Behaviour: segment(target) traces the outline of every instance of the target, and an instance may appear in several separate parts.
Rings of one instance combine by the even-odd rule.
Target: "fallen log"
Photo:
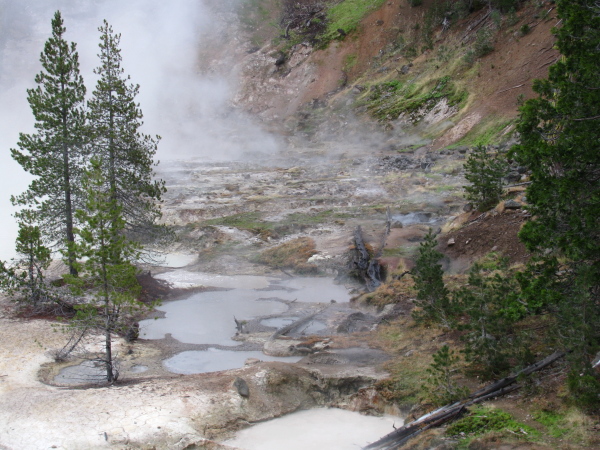
[[[290,340],[280,341],[279,339],[292,331],[308,323],[313,320],[315,316],[324,311],[327,308],[322,308],[315,312],[297,320],[292,323],[278,329],[268,338],[263,347],[263,353],[272,356],[293,356],[298,354],[296,345],[301,344],[301,341],[295,340]]]
[[[501,396],[519,389],[521,385],[513,385],[520,376],[528,375],[544,368],[561,358],[565,356],[566,352],[556,352],[544,359],[523,369],[488,386],[473,393],[464,400],[450,405],[447,405],[425,415],[402,427],[397,429],[373,443],[363,448],[363,450],[393,450],[397,449],[409,440],[426,430],[430,428],[436,427],[448,422],[459,416],[467,407],[484,401],[493,398]]]
[[[312,314],[308,315],[293,322],[283,327],[276,330],[268,339],[268,341],[273,341],[280,336],[285,335],[291,331],[299,327],[304,325],[314,319],[315,315],[316,316],[325,310],[325,308],[322,308]]]

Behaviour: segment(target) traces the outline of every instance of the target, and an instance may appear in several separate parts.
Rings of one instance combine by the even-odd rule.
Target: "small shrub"
[[[523,24],[520,28],[520,34],[523,36],[528,35],[531,30],[529,25],[527,24]]]
[[[438,49],[437,53],[437,57],[438,61],[446,63],[447,62],[451,59],[451,52],[449,48],[443,45],[441,45]]]
[[[474,50],[471,49],[467,50],[467,51],[463,57],[463,62],[464,62],[466,66],[471,67],[475,63],[475,59],[476,59]]]
[[[410,6],[414,7],[421,6],[423,2],[422,0],[409,0],[409,2]]]
[[[478,31],[474,46],[475,57],[478,58],[485,56],[492,52],[494,48],[492,40],[492,31],[488,28],[483,28]]]
[[[493,23],[496,28],[500,28],[502,19],[502,16],[500,12],[496,10],[493,10],[491,14],[491,18]]]
[[[572,369],[568,376],[567,382],[571,396],[572,403],[583,410],[591,412],[596,412],[600,411],[600,379],[590,370],[579,373],[581,371]]]
[[[429,400],[433,402],[436,406],[441,406],[452,403],[465,397],[469,394],[468,388],[458,386],[454,379],[458,370],[456,366],[460,359],[453,351],[449,349],[448,345],[443,345],[440,350],[433,355],[433,362],[427,370],[429,378],[422,389],[428,394]]]
[[[469,372],[482,377],[488,379],[504,374],[510,367],[510,361],[521,349],[520,335],[514,332],[514,324],[526,314],[523,304],[518,300],[519,290],[513,277],[496,272],[490,273],[482,268],[477,262],[470,270],[467,284],[454,292],[454,300],[457,310],[464,314],[458,328],[468,332],[462,338],[465,343],[465,360],[470,363]]]
[[[506,20],[507,25],[509,26],[513,26],[517,24],[519,20],[519,19],[514,8],[511,8],[508,12]]]

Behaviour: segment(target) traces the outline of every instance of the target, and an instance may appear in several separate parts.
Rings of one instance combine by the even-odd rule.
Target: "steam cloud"
[[[66,40],[77,42],[82,74],[90,95],[97,79],[92,71],[99,63],[97,58],[99,37],[97,29],[105,18],[116,32],[122,34],[121,45],[125,73],[131,76],[131,81],[140,85],[139,101],[145,117],[144,133],[162,136],[157,157],[162,160],[169,159],[198,158],[219,160],[239,158],[243,153],[271,153],[278,148],[277,140],[264,132],[248,117],[230,105],[236,85],[234,74],[211,71],[199,57],[206,37],[220,33],[228,26],[225,13],[239,1],[207,0],[127,0],[0,0],[0,259],[5,260],[12,256],[17,227],[10,214],[14,211],[9,201],[10,196],[24,192],[29,182],[28,176],[10,157],[9,149],[16,147],[19,132],[32,132],[34,122],[26,97],[26,89],[35,86],[34,77],[40,70],[39,55],[51,32],[50,21],[55,11],[60,9],[67,29]]]

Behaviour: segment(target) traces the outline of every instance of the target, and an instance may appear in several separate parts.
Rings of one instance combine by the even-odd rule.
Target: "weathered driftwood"
[[[465,400],[449,405],[447,405],[427,414],[404,426],[395,430],[377,441],[365,447],[364,450],[392,450],[400,448],[404,443],[426,430],[443,424],[459,416],[467,407],[495,397],[501,396],[520,388],[520,385],[513,385],[520,376],[525,376],[542,369],[546,367],[564,356],[565,352],[556,352],[544,359],[490,385],[473,393]]]
[[[321,308],[321,309],[294,322],[276,330],[266,341],[263,347],[263,351],[266,355],[275,356],[291,356],[301,354],[306,354],[303,349],[301,352],[297,345],[301,344],[301,341],[292,339],[283,341],[279,340],[280,337],[310,322],[317,315],[322,312],[325,308]]]
[[[236,317],[234,315],[234,320],[236,325],[237,333],[239,334],[243,334],[245,331],[245,326],[246,322],[244,321],[238,321]]]
[[[314,319],[313,318],[324,310],[324,307],[316,312],[299,319],[283,327],[276,330],[267,340],[272,341],[276,339],[280,336],[282,336],[299,327],[304,325]]]

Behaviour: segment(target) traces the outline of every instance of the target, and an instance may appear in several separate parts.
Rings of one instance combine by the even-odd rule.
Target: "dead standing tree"
[[[384,249],[386,241],[391,229],[391,214],[388,206],[386,216],[386,228],[381,238],[379,248],[371,254],[364,241],[361,225],[357,227],[354,233],[355,252],[352,261],[352,266],[357,272],[358,277],[364,281],[368,291],[372,292],[383,283],[383,271],[379,261]]]

